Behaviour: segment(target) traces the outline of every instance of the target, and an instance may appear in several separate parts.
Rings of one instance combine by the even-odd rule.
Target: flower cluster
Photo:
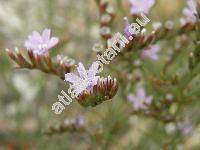
[[[155,61],[156,60],[158,60],[158,55],[156,54],[160,51],[160,47],[157,45],[150,45],[149,47],[145,48],[141,54],[141,57],[142,59],[147,58],[151,59]],[[129,31],[131,31],[130,29],[130,25],[129,21],[127,17],[124,17],[125,24],[124,27],[124,36],[127,38],[131,37],[133,34]],[[134,32],[136,32],[136,28],[135,27]],[[159,27],[156,27],[157,30]]]
[[[92,141],[91,145],[103,145],[103,149],[113,149],[110,145],[114,143],[113,133],[120,135],[128,133],[128,124],[133,122],[128,118],[133,114],[152,118],[152,130],[154,126],[160,128],[158,132],[162,131],[163,136],[167,136],[164,132],[163,128],[167,128],[167,132],[176,135],[169,140],[164,137],[162,141],[165,145],[161,148],[167,149],[177,141],[182,141],[175,138],[180,136],[174,132],[180,131],[181,136],[190,135],[195,130],[196,124],[200,120],[194,115],[198,111],[196,107],[192,111],[194,102],[194,106],[198,103],[199,97],[199,85],[198,83],[200,55],[199,51],[200,47],[200,26],[197,20],[197,0],[187,0],[187,6],[183,10],[184,19],[181,20],[181,25],[176,24],[172,19],[165,22],[154,22],[152,16],[151,23],[149,18],[151,9],[155,4],[157,0],[129,0],[131,7],[130,13],[123,12],[124,22],[120,19],[122,33],[111,34],[118,26],[112,26],[115,14],[107,1],[101,0],[96,0],[99,9],[100,21],[100,36],[102,40],[101,46],[95,45],[94,50],[97,54],[97,61],[93,62],[89,68],[85,68],[84,63],[79,62],[76,67],[75,61],[67,56],[58,54],[56,58],[51,57],[49,53],[50,49],[60,47],[59,39],[56,37],[51,37],[51,29],[45,29],[41,34],[34,30],[24,44],[26,49],[22,54],[22,51],[17,49],[13,51],[7,48],[8,56],[17,63],[17,68],[37,69],[49,74],[54,74],[69,84],[69,90],[62,90],[58,97],[58,101],[51,106],[55,114],[61,114],[73,101],[74,98],[83,108],[88,113],[96,111],[104,118],[98,117],[97,130],[91,126],[88,130],[83,116],[71,119],[65,119],[62,123],[55,126],[51,126],[43,132],[48,135],[58,134],[66,132],[74,133],[87,132]],[[105,76],[98,75],[104,70],[111,75]],[[194,117],[188,117],[188,123],[184,123],[187,114]],[[149,59],[153,62],[154,68],[149,64]],[[73,68],[77,69],[77,73],[71,73]],[[130,23],[131,18],[137,20],[133,23]],[[118,1],[117,5],[122,6],[120,1]],[[162,59],[159,57],[162,49]],[[118,100],[108,102],[113,98]],[[129,93],[134,89],[135,93]],[[95,146],[90,149],[98,149]],[[91,114],[96,117],[96,113]],[[151,26],[147,27],[148,22]],[[103,69],[106,63],[106,69]],[[66,112],[72,112],[66,109]],[[104,107],[107,103],[108,107]],[[100,107],[102,111],[98,111]],[[63,113],[63,116],[67,114]],[[116,78],[110,76],[115,76]]]
[[[96,105],[101,103],[106,100],[108,100],[115,96],[116,93],[118,88],[118,85],[115,78],[113,81],[112,79],[109,75],[107,78],[101,78],[98,76],[96,76],[99,65],[98,63],[94,62],[89,69],[90,70],[86,70],[82,63],[79,63],[77,69],[80,76],[80,77],[72,73],[69,73],[65,74],[65,81],[72,83],[72,87],[74,87],[74,91],[77,99],[80,104],[84,106],[96,106]]]
[[[105,78],[100,78],[95,86],[91,87],[93,88],[89,90],[85,90],[79,94],[77,99],[80,104],[87,107],[88,106],[93,106],[93,107],[99,104],[100,104],[105,101],[112,99],[116,94],[118,90],[118,83],[116,79],[115,78],[113,79],[109,76]]]
[[[48,52],[49,50],[55,46],[58,42],[59,41],[57,37],[50,37],[51,30],[49,29],[44,29],[41,36],[37,31],[33,31],[32,33],[25,42],[24,46],[25,46],[27,50],[28,60],[24,55],[23,57],[22,51],[21,51],[17,48],[15,48],[14,52],[13,50],[7,49],[6,50],[10,58],[18,64],[17,68],[40,69],[38,70],[40,70],[46,73],[50,73],[58,76],[62,79],[64,79],[64,74],[69,72],[73,65],[74,65],[75,61],[66,56],[66,57],[59,55],[55,61],[51,58]]]

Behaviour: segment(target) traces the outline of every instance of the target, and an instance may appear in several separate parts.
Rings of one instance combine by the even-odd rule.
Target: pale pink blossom
[[[144,59],[144,58],[148,58],[155,61],[158,60],[158,55],[157,54],[160,50],[160,46],[156,45],[152,45],[148,47],[149,48],[144,49],[142,53],[141,54],[141,58]]]
[[[132,103],[133,104],[133,108],[136,110],[146,110],[148,108],[148,104],[149,106],[152,102],[153,97],[151,96],[146,96],[146,93],[144,89],[143,88],[139,88],[139,90],[138,88],[135,95],[131,94],[128,95],[128,101]]]
[[[65,81],[67,81],[73,84],[74,89],[75,87],[76,94],[80,94],[81,92],[85,90],[89,90],[95,85],[96,85],[99,78],[99,76],[96,76],[96,74],[98,70],[99,64],[96,62],[94,62],[89,69],[90,70],[86,70],[82,63],[79,63],[77,68],[79,75],[80,76],[78,76],[73,73],[69,73],[65,74]]]
[[[33,31],[32,34],[33,35],[28,36],[28,38],[25,42],[24,46],[29,50],[33,51],[34,53],[39,55],[47,53],[49,49],[50,49],[55,46],[58,42],[58,38],[56,37],[54,37],[50,38],[50,36],[51,30],[49,29],[45,29],[42,34],[41,36],[37,31]]]

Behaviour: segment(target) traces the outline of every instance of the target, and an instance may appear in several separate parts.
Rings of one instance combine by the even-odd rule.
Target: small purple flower
[[[155,61],[156,60],[158,60],[158,55],[156,54],[160,51],[160,47],[157,45],[152,45],[150,46],[146,49],[144,49],[141,55],[142,60],[143,59],[146,58],[146,57],[151,59]]]
[[[177,126],[180,131],[182,135],[187,136],[188,136],[193,133],[195,128],[194,129],[194,125],[188,122],[179,122],[177,125]]]
[[[147,13],[145,14],[147,14],[152,6],[155,4],[155,0],[129,0],[131,4],[131,14]]]
[[[190,126],[187,126],[181,129],[181,133],[186,136],[187,135],[189,135],[193,132],[194,128],[192,125],[188,125]]]
[[[196,15],[197,13],[197,9],[196,11],[197,4],[196,0],[187,0],[188,7],[183,9],[183,13],[186,18],[182,19],[181,22],[183,25],[187,23],[195,23],[197,19]]]
[[[153,97],[151,96],[146,96],[145,90],[143,88],[139,88],[138,90],[137,88],[136,95],[130,94],[128,96],[128,101],[132,103],[135,110],[145,110],[149,107],[146,107],[151,104]]]
[[[127,17],[124,17],[125,24],[124,25],[124,34],[126,38],[128,38],[132,35],[129,31],[130,25],[129,21]]]
[[[80,94],[81,92],[85,90],[89,90],[95,85],[96,85],[99,78],[99,76],[96,76],[96,74],[98,70],[99,64],[96,62],[94,62],[89,69],[90,70],[85,70],[85,68],[82,63],[79,63],[77,69],[80,76],[79,78],[76,74],[70,73],[65,74],[65,81],[71,82],[72,83],[74,88],[75,88],[76,94]]]
[[[85,118],[83,116],[79,116],[77,119],[77,121],[78,125],[83,126],[85,123]]]
[[[28,38],[25,42],[24,46],[29,50],[33,51],[36,54],[41,55],[47,53],[49,49],[50,49],[55,46],[58,42],[58,38],[56,37],[54,37],[50,38],[50,34],[51,30],[49,29],[45,29],[42,34],[41,36],[38,32],[34,31],[33,30],[32,35],[28,36]]]

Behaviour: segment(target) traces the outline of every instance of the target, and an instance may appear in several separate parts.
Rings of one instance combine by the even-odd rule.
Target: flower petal
[[[71,82],[73,84],[78,84],[82,83],[81,77],[80,79],[77,75],[76,75],[72,73],[69,73],[65,74],[65,81]]]
[[[137,98],[142,100],[145,99],[145,94],[146,96],[145,91],[143,88],[140,88],[138,89],[136,95],[137,93]]]
[[[160,46],[158,45],[152,45],[151,47],[152,51],[156,53],[160,51]]]
[[[31,37],[30,35],[30,40],[40,43],[42,43],[42,37],[41,36],[37,31],[33,31]]]
[[[42,37],[43,43],[47,43],[49,41],[50,37],[50,31],[51,33],[50,29],[45,29],[42,34]]]
[[[48,44],[48,49],[52,48],[53,47],[58,43],[59,39],[57,37],[53,37],[49,40],[51,41],[48,41],[47,46]]]
[[[129,32],[129,28],[130,24],[129,21],[127,17],[124,17],[124,23],[125,21],[124,26],[124,35],[127,37],[125,38],[129,38],[132,34]]]
[[[145,104],[150,105],[152,102],[153,97],[152,96],[148,96],[145,100]]]
[[[96,62],[94,62],[90,67],[88,71],[88,78],[92,78],[95,77],[96,74],[99,66],[100,65]]]
[[[149,55],[149,57],[150,58],[155,61],[159,59],[158,58],[157,54],[153,54]]]
[[[35,44],[32,43],[28,40],[26,40],[24,44],[24,46],[28,49],[35,49],[36,48]]]
[[[136,97],[132,94],[129,94],[127,97],[129,102],[132,102],[136,101]]]
[[[78,63],[78,65],[77,69],[79,74],[82,79],[87,79],[87,71],[85,69],[84,65],[82,63]]]

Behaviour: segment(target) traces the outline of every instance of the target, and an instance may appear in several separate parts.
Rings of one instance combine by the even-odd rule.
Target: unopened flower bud
[[[114,10],[112,6],[108,6],[106,9],[106,12],[110,15],[111,15],[112,18],[111,19],[115,18],[114,17]]]
[[[173,22],[169,20],[165,23],[165,28],[168,30],[172,30],[174,26],[174,22]]]
[[[101,26],[103,26],[108,25],[112,18],[111,17],[109,14],[103,14],[101,17]]]
[[[162,27],[162,23],[160,22],[153,22],[152,26],[153,28],[153,30],[157,31],[158,30]]]
[[[143,64],[142,63],[140,59],[136,59],[133,63],[135,67],[139,67]]]
[[[12,60],[16,60],[16,56],[15,55],[10,49],[6,49],[6,51],[9,56]]]
[[[67,57],[69,56],[57,55],[57,59],[60,63],[61,64],[65,64],[63,65],[70,67],[68,66],[73,66],[75,64],[75,60],[71,58]]]
[[[93,46],[92,50],[98,54],[101,55],[103,51],[103,45],[98,43],[97,43]]]
[[[103,26],[105,27],[101,27],[100,32],[101,36],[104,38],[109,39],[111,36],[111,31],[109,27]]]

